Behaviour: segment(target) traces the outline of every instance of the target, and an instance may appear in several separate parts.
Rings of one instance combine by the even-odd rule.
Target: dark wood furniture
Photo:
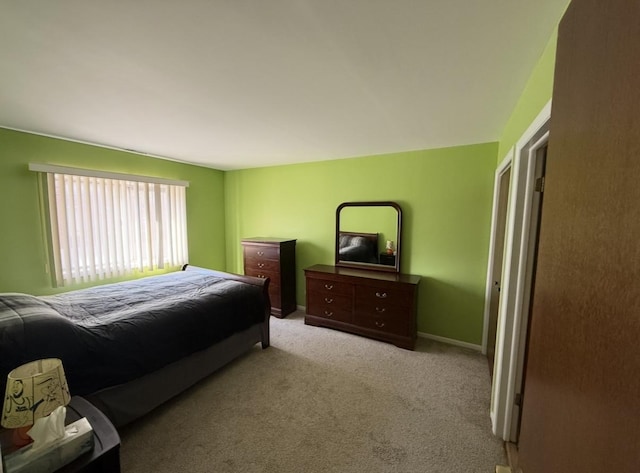
[[[120,438],[118,432],[106,416],[97,408],[82,397],[74,396],[66,407],[66,426],[82,418],[86,417],[93,430],[94,447],[89,451],[84,453],[66,465],[56,471],[56,473],[120,473]],[[5,456],[17,448],[12,445],[10,431],[2,428],[0,436],[2,452]]]
[[[279,318],[283,317],[296,310],[296,286],[295,263],[295,251],[296,239],[255,237],[241,240],[244,258],[244,274],[252,276],[270,279],[269,294],[271,301],[271,314]]]
[[[379,258],[379,264],[394,266],[396,265],[396,255],[392,254],[384,253],[380,253]]]
[[[306,285],[306,309],[305,324],[337,329],[392,343],[399,347],[414,350],[417,331],[416,322],[419,276],[326,265],[315,265],[305,269]]]
[[[544,197],[529,335],[519,446],[520,467],[525,473],[636,472],[640,469],[640,360],[638,345],[640,334],[640,287],[638,283],[640,218],[640,162],[638,158],[640,147],[640,88],[637,81],[640,76],[640,4],[634,0],[599,1],[582,0],[571,2],[559,27]]]

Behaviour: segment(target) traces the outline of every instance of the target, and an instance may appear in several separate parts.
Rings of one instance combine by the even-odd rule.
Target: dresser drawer
[[[347,295],[352,296],[353,286],[350,284],[342,283],[329,280],[307,278],[307,291],[325,294]]]
[[[245,275],[261,278],[270,278],[270,287],[273,285],[279,285],[280,281],[280,273],[277,271],[269,271],[262,269],[249,267],[245,267]]]
[[[414,310],[414,291],[397,285],[392,286],[382,289],[371,286],[356,286],[355,292],[354,319],[359,326],[369,329],[401,335],[409,335],[412,319],[415,315]]]
[[[245,273],[246,275],[265,279],[266,277],[270,279],[268,290],[271,306],[277,308],[281,306],[281,296],[280,277],[278,272],[270,271],[265,271],[261,269],[256,269],[245,267]]]
[[[358,285],[355,289],[356,306],[364,305],[373,308],[379,305],[386,307],[393,307],[410,309],[414,303],[415,292],[413,288],[400,285],[390,285],[385,288],[381,288],[372,286]]]
[[[309,304],[316,306],[328,307],[335,308],[335,310],[343,310],[351,312],[352,310],[352,299],[350,296],[330,294],[330,295],[314,292],[309,292],[308,295]]]
[[[265,260],[265,259],[278,261],[280,254],[280,248],[276,246],[246,245],[244,247],[244,256],[245,260],[252,259]]]
[[[361,327],[376,331],[404,336],[411,335],[410,330],[409,314],[400,315],[386,312],[374,315],[356,311],[354,315],[354,323]]]
[[[276,260],[264,259],[266,258],[247,257],[249,258],[245,258],[245,269],[251,269],[256,270],[263,271],[280,272],[280,262]]]
[[[408,309],[388,304],[384,302],[366,301],[364,302],[356,300],[354,311],[358,317],[367,317],[380,318],[409,321],[413,315],[410,309]]]
[[[328,318],[345,322],[350,322],[352,318],[352,300],[350,296],[330,294],[330,295],[314,292],[308,292],[307,297],[307,314]]]

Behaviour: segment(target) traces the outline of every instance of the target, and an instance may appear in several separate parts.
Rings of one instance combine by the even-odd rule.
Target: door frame
[[[534,189],[536,151],[548,141],[549,122],[551,113],[551,100],[549,100],[518,141],[513,154],[506,229],[500,304],[499,308],[490,414],[493,433],[506,441],[514,441],[517,433],[517,406],[515,406],[516,394],[520,389],[517,380],[522,380],[524,366],[521,354],[524,349],[528,308],[524,306],[527,259],[531,229],[529,220]],[[485,311],[485,326],[488,333],[488,311]],[[486,338],[483,336],[483,352],[486,352]],[[487,280],[487,290],[492,281]],[[493,246],[493,233],[491,238]]]

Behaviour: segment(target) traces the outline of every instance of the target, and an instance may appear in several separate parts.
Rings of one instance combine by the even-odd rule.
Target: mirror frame
[[[337,207],[336,214],[335,251],[335,266],[372,270],[377,271],[391,272],[400,273],[400,267],[402,222],[402,209],[398,203],[391,201],[365,201],[363,202],[344,202]],[[397,214],[395,249],[396,251],[395,266],[370,263],[361,263],[357,262],[340,260],[339,257],[340,213],[342,209],[348,207],[391,207],[395,209]]]

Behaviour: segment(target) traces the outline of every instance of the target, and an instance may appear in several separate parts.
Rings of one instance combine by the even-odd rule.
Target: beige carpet
[[[476,352],[422,339],[418,339],[417,350],[412,352],[391,345],[336,331],[303,325],[303,312],[297,312],[281,320],[272,317],[272,346],[264,351],[257,346],[246,355],[139,421],[121,430],[122,444],[122,472],[214,472],[218,473],[269,472],[277,473],[322,472],[490,473],[506,461],[501,441],[491,435],[489,415],[490,384],[486,359]]]

